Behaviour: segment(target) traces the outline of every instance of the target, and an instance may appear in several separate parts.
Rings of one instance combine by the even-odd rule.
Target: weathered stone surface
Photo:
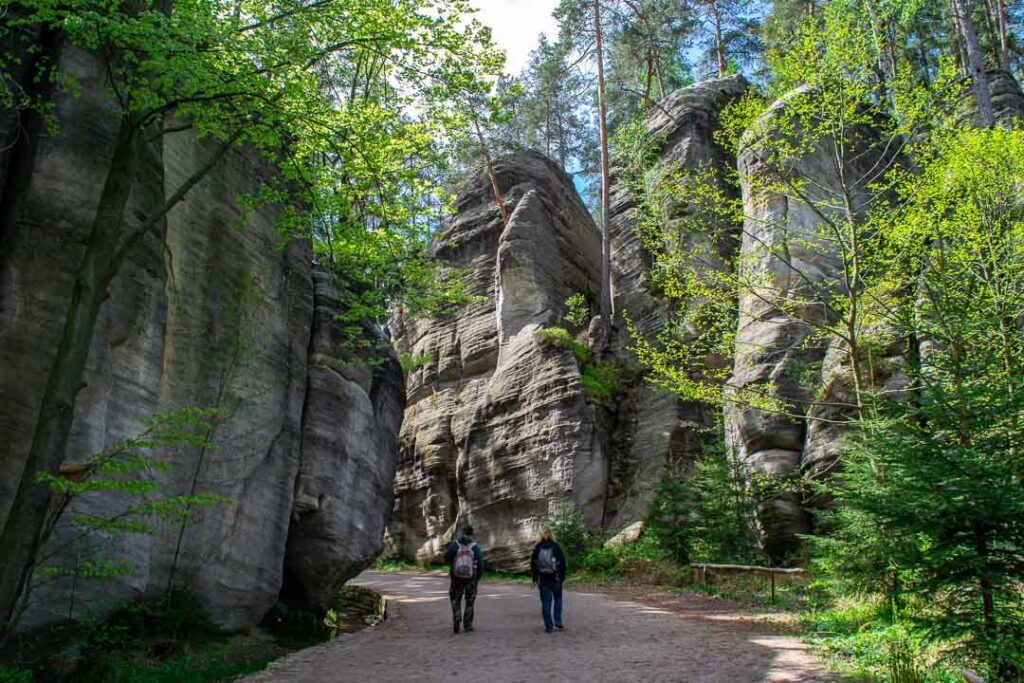
[[[314,316],[310,348],[309,377],[302,426],[302,454],[285,563],[285,598],[320,611],[327,609],[343,583],[370,565],[382,549],[385,527],[392,508],[398,434],[405,400],[403,375],[398,360],[379,333],[367,326],[365,335],[380,345],[358,350],[345,343],[348,324],[337,319],[342,310],[337,289],[326,269],[314,268]]]
[[[301,568],[290,588],[318,598],[373,559],[391,503],[390,482],[402,388],[393,362],[372,370],[355,370],[338,383],[333,362],[350,360],[331,346],[329,302],[321,309],[312,366],[307,368],[313,307],[312,254],[308,241],[278,242],[278,207],[264,206],[246,212],[236,198],[256,190],[270,171],[258,155],[241,149],[228,154],[130,254],[112,284],[97,325],[66,455],[70,464],[141,433],[143,417],[186,407],[218,408],[222,413],[208,438],[217,449],[186,448],[163,454],[170,468],[152,473],[160,482],[159,497],[198,493],[222,495],[229,503],[197,512],[193,526],[159,522],[155,534],[93,535],[81,539],[73,525],[63,525],[44,552],[65,565],[91,560],[126,562],[133,571],[109,580],[77,582],[74,613],[103,609],[116,599],[162,593],[172,586],[196,591],[217,620],[229,628],[256,624],[279,597],[295,496],[301,496],[293,542]],[[3,206],[10,208],[0,251],[0,522],[4,521],[23,470],[41,397],[61,332],[75,277],[112,152],[118,113],[108,97],[100,63],[87,53],[66,47],[60,66],[83,85],[80,99],[58,94],[54,104],[60,132],[43,138],[31,165],[10,167],[19,182],[4,184]],[[186,132],[150,139],[143,145],[127,214],[129,230],[160,205],[216,149]],[[21,628],[68,616],[71,581],[59,580],[37,584]],[[80,497],[69,512],[113,517],[132,502],[122,494],[106,492]],[[313,496],[322,506],[311,515],[308,503]],[[311,387],[307,408],[307,373]]]
[[[787,193],[766,188],[765,179],[778,185],[780,170],[768,159],[763,141],[779,133],[789,119],[789,99],[807,94],[802,88],[774,103],[748,133],[747,144],[738,161],[743,193],[745,220],[741,252],[742,279],[753,284],[739,291],[739,317],[732,387],[763,392],[783,402],[784,412],[766,411],[729,404],[726,411],[728,441],[750,470],[774,477],[795,475],[803,464],[808,425],[807,417],[827,353],[831,367],[839,367],[847,354],[843,348],[830,349],[819,341],[815,330],[831,321],[827,297],[842,294],[842,266],[836,241],[829,238],[822,214],[837,217],[843,191],[829,140],[821,140],[800,158],[788,160],[783,172],[795,183],[810,179],[801,193]],[[798,535],[810,531],[809,520],[796,487],[789,493],[781,493],[763,505],[758,513],[767,554],[781,562],[799,549]],[[882,154],[871,131],[858,131],[862,153],[851,156],[844,174],[852,210],[858,216],[871,196],[860,181],[871,173]],[[814,454],[824,468],[832,447],[820,445]],[[788,311],[779,305],[788,300]]]
[[[1024,117],[1024,93],[1022,93],[1021,86],[1011,74],[1005,71],[994,71],[988,73],[990,81],[989,87],[991,95],[993,110],[996,120],[1003,125],[1008,125],[1013,121]]]
[[[638,212],[636,200],[624,185],[615,183],[612,190],[611,227],[614,295],[619,319],[613,345],[616,356],[624,360],[626,371],[617,404],[611,449],[611,479],[605,523],[614,528],[642,517],[665,463],[693,461],[708,440],[718,436],[708,430],[718,419],[712,410],[695,402],[685,402],[649,386],[643,379],[644,372],[627,348],[632,342],[621,317],[628,316],[645,339],[653,339],[671,318],[673,304],[652,291],[649,272],[653,259],[637,232]],[[739,189],[727,185],[724,172],[736,162],[714,139],[723,107],[744,94],[748,84],[739,76],[703,82],[677,91],[655,107],[646,122],[647,131],[662,141],[658,163],[671,172],[692,173],[706,168],[720,179],[725,194],[736,196]],[[733,243],[716,235],[687,236],[687,246]],[[697,271],[714,266],[718,255],[709,245],[704,263],[692,262],[689,266]],[[709,230],[739,232],[738,226],[709,226]],[[681,206],[670,220],[675,220],[694,209]]]
[[[599,265],[599,235],[567,176],[548,159],[533,153],[523,153],[495,163],[499,184],[512,212],[507,226],[503,225],[483,171],[472,178],[456,202],[457,214],[444,228],[435,247],[437,259],[468,272],[474,295],[484,297],[441,319],[419,320],[399,315],[394,324],[396,348],[419,365],[408,375],[408,408],[402,430],[394,515],[388,529],[393,552],[412,559],[435,560],[457,521],[473,522],[490,564],[504,569],[522,568],[545,519],[571,500],[593,525],[600,523],[605,485],[605,463],[593,410],[584,400],[579,367],[570,351],[541,345],[535,331],[560,322],[566,298],[577,291],[596,291]]]

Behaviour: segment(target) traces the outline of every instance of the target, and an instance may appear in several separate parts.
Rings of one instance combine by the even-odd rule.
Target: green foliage
[[[403,372],[408,373],[422,367],[428,363],[431,362],[432,358],[429,354],[424,353],[416,356],[402,353],[399,358],[400,364]]]
[[[501,70],[503,57],[493,49],[488,30],[469,17],[471,10],[465,0],[368,0],[353,8],[349,3],[318,3],[299,9],[275,3],[182,0],[172,5],[111,5],[100,10],[87,3],[28,0],[7,16],[0,37],[17,42],[20,36],[51,28],[101,59],[124,122],[148,138],[189,126],[200,139],[260,151],[279,173],[261,178],[263,186],[241,201],[247,213],[258,205],[272,203],[282,208],[279,228],[283,236],[312,236],[318,260],[330,267],[356,295],[360,316],[381,322],[389,306],[405,301],[418,313],[458,296],[459,279],[440,272],[427,256],[427,244],[450,200],[430,172],[441,164],[447,139],[461,137],[466,121],[466,102],[491,92],[491,78]],[[17,60],[0,58],[0,80],[19,108],[36,108],[46,113],[46,104],[31,97],[38,83],[20,83]],[[58,90],[77,96],[79,87],[42,55],[36,79],[51,79]]]
[[[87,456],[81,463],[67,464],[57,476],[40,473],[36,478],[53,492],[55,499],[51,515],[43,532],[41,546],[49,553],[35,557],[30,576],[37,578],[70,577],[69,604],[74,605],[77,579],[100,580],[132,574],[135,568],[121,558],[110,557],[118,537],[125,534],[155,534],[159,524],[187,526],[193,524],[201,510],[229,503],[230,499],[207,493],[194,493],[183,495],[164,495],[165,483],[158,475],[170,468],[170,455],[188,448],[215,450],[207,438],[220,411],[186,408],[175,412],[154,415],[143,420],[145,427],[139,435],[114,445],[105,451]],[[121,502],[120,510],[111,516],[97,515],[79,505],[97,494]],[[54,549],[45,542],[64,527],[72,542],[63,541]],[[20,616],[31,598],[31,581],[16,615]]]
[[[662,476],[658,483],[653,500],[647,511],[645,519],[645,531],[653,535],[668,554],[677,564],[685,566],[691,562],[695,540],[695,523],[698,513],[698,490],[692,478],[684,472],[675,470],[667,470]]]
[[[692,469],[670,468],[663,473],[645,518],[646,528],[658,541],[661,547],[680,565],[687,565],[692,561],[724,563],[754,564],[763,560],[755,520],[757,504],[771,494],[751,480],[740,463],[713,448],[709,448]]]
[[[570,332],[560,326],[537,329],[536,336],[541,343],[558,348],[572,351],[581,368],[581,383],[589,396],[600,401],[608,401],[612,399],[619,386],[620,367],[615,361],[604,361],[595,359],[590,348],[576,341]]]
[[[586,294],[581,292],[577,292],[566,299],[565,304],[566,312],[563,316],[567,322],[577,329],[582,329],[586,328],[591,318],[591,314],[590,303]]]
[[[586,346],[577,342],[570,332],[568,332],[565,328],[557,327],[540,328],[536,333],[537,338],[544,344],[558,348],[572,351],[577,361],[582,365],[586,364],[590,360],[591,350]]]
[[[607,547],[605,543],[607,535],[587,531],[581,514],[575,509],[567,508],[560,511],[548,524],[566,554],[571,576],[582,575],[588,577],[641,577],[650,576],[655,572],[665,572],[668,557],[653,536],[642,536],[639,540],[616,547]]]
[[[831,534],[815,539],[819,568],[834,579],[836,593],[856,589],[883,593],[900,616],[973,663],[994,681],[1017,680],[1024,670],[1024,603],[1019,589],[1024,577],[1019,559],[1024,549],[1024,499],[1019,449],[1021,416],[1024,400],[1019,387],[1024,350],[1015,320],[1024,303],[1024,204],[1018,189],[1024,181],[1024,134],[1021,130],[949,128],[932,132],[917,173],[901,176],[896,197],[888,209],[892,250],[906,260],[894,262],[879,290],[892,292],[915,284],[918,295],[911,314],[900,310],[887,320],[894,334],[928,341],[918,360],[906,368],[911,389],[895,396],[873,396],[868,414],[845,444],[842,476],[824,490],[838,503],[826,521]]]
[[[594,398],[607,401],[612,399],[619,386],[620,367],[614,362],[596,361],[585,364],[581,377],[581,382],[586,392]]]
[[[0,683],[31,683],[34,679],[32,671],[28,670],[20,669],[0,668]]]
[[[625,315],[634,353],[641,364],[650,369],[646,380],[659,388],[676,394],[685,399],[720,405],[731,365],[720,360],[734,357],[736,267],[730,254],[735,242],[735,229],[742,221],[742,204],[721,170],[705,164],[683,173],[668,164],[657,163],[658,152],[665,140],[648,132],[641,120],[622,126],[613,136],[612,143],[618,166],[618,180],[626,185],[637,206],[635,230],[653,260],[647,282],[653,294],[674,304],[670,319],[653,338],[641,334],[626,311]],[[761,396],[743,395],[744,399],[766,403]]]
[[[550,520],[549,525],[556,539],[566,553],[568,562],[579,562],[587,553],[596,540],[586,529],[582,516],[577,510],[570,508],[563,508]]]

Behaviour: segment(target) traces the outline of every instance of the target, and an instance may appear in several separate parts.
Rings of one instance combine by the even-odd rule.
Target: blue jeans
[[[556,625],[562,625],[562,610],[563,604],[561,583],[556,581],[548,583],[542,580],[539,585],[542,616],[546,630],[550,632]],[[552,616],[552,602],[553,604],[553,619]]]

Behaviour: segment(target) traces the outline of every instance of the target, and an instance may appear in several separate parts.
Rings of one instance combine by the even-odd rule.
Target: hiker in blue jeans
[[[560,629],[564,627],[562,618],[563,604],[563,595],[562,590],[566,574],[566,562],[564,553],[554,538],[552,531],[546,528],[542,533],[540,542],[534,547],[531,559],[531,570],[534,587],[539,587],[542,615],[545,631],[551,634],[555,628]]]

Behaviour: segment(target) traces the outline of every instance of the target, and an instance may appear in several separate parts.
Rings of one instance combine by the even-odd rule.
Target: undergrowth
[[[596,359],[592,350],[587,346],[578,342],[567,329],[559,327],[548,327],[537,330],[536,335],[541,343],[554,347],[571,351],[576,359],[581,371],[581,382],[588,396],[601,401],[611,401],[619,385],[620,368],[616,362]]]
[[[264,669],[266,665],[292,651],[326,641],[339,630],[352,631],[364,625],[364,613],[373,609],[359,596],[350,596],[347,588],[339,593],[332,623],[326,624],[323,616],[277,605],[258,628],[233,632],[222,629],[212,621],[198,597],[188,592],[176,592],[167,597],[121,603],[101,618],[91,617],[74,622],[65,622],[19,634],[0,654],[0,683],[26,683],[33,680],[126,683],[201,683],[227,680]]]

